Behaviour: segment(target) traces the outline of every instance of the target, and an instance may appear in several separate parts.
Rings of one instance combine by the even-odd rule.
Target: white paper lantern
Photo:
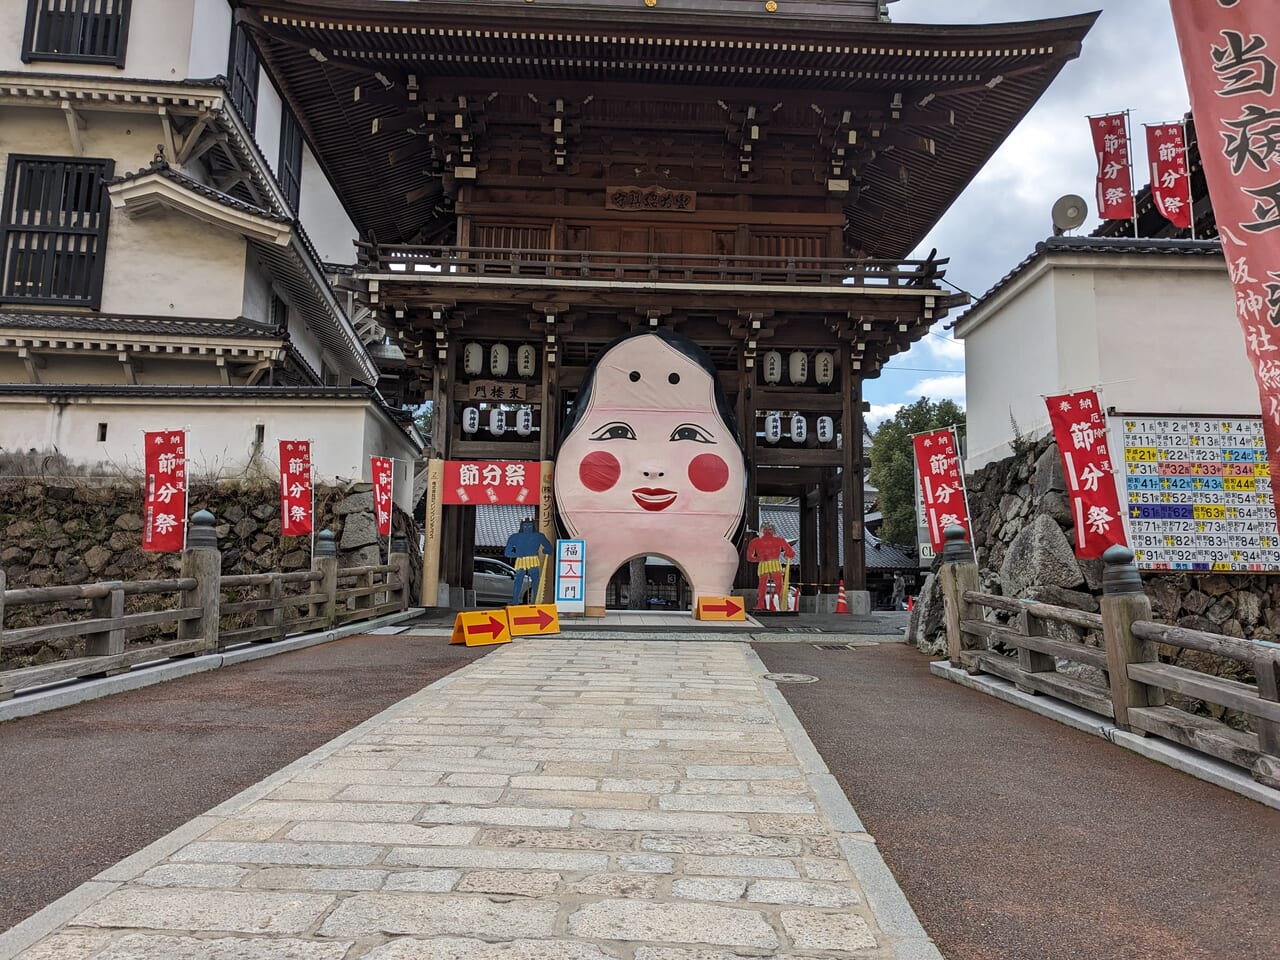
[[[818,418],[816,426],[817,438],[820,443],[828,443],[832,440],[834,433],[834,424],[833,419],[829,416],[822,416]]]
[[[802,415],[797,413],[792,415],[790,423],[790,436],[793,442],[802,443],[807,439],[807,421]]]
[[[770,351],[765,354],[762,369],[764,382],[767,384],[776,384],[780,382],[782,375],[782,357],[780,352],[776,351]]]
[[[490,368],[493,375],[497,377],[503,377],[507,375],[509,369],[510,353],[509,348],[503,343],[493,344],[490,350]]]
[[[775,444],[780,441],[782,432],[782,419],[780,413],[776,412],[771,412],[766,415],[765,419],[764,432],[765,438],[768,443]]]
[[[517,412],[516,423],[516,431],[519,436],[526,437],[532,433],[534,424],[534,419],[532,407],[524,406]]]
[[[834,369],[835,363],[834,356],[829,352],[823,351],[816,354],[814,361],[814,375],[816,383],[823,386],[829,385],[834,379]]]
[[[469,376],[479,376],[483,370],[484,351],[481,344],[472,342],[465,345],[463,352],[463,369],[465,374]]]
[[[479,430],[480,414],[478,409],[474,407],[466,407],[462,413],[462,428],[464,433],[469,434],[474,434]]]
[[[801,351],[795,351],[790,354],[789,361],[789,376],[791,384],[802,384],[808,379],[808,355]]]
[[[531,344],[523,344],[518,347],[516,357],[516,368],[519,376],[527,378],[534,376],[536,365],[536,350]]]
[[[498,408],[490,411],[489,420],[489,432],[495,436],[502,436],[506,431],[506,411],[502,409]]]

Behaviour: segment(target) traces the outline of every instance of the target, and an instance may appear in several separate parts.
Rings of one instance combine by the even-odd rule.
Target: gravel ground
[[[1280,812],[1159,765],[1096,738],[928,674],[928,659],[900,643],[842,651],[819,651],[808,645],[759,644],[755,647],[770,670],[819,676],[817,684],[778,684],[856,808],[931,934],[949,960],[1175,960],[1273,960],[1277,956],[1275,914],[1280,898]]]
[[[450,647],[440,639],[388,635],[356,637],[167,682],[61,710],[0,724],[0,930],[10,927],[118,861],[362,721],[493,648]]]

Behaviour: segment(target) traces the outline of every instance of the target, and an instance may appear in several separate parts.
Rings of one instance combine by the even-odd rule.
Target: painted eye
[[[629,425],[620,421],[608,423],[599,429],[589,438],[593,441],[618,440],[637,440],[635,433]]]
[[[716,443],[705,430],[695,425],[686,423],[676,427],[670,437],[670,441],[692,441],[707,444]]]

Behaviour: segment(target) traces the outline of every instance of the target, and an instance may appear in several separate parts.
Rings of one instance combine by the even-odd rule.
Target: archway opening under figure
[[[651,554],[632,557],[618,567],[611,575],[606,593],[606,608],[610,610],[641,612],[690,612],[693,606],[691,581],[684,569],[669,557]],[[632,562],[642,563],[642,575],[633,576]]]

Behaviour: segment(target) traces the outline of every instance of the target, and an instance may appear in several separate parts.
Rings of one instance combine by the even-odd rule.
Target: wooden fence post
[[[324,594],[325,599],[317,604],[313,605],[312,616],[323,617],[325,629],[332,629],[336,620],[336,599],[338,564],[337,547],[334,533],[329,530],[322,530],[318,535],[313,556],[312,569],[322,575],[321,580],[315,586],[315,592]]]
[[[945,542],[940,573],[944,606],[944,617],[948,644],[948,654],[952,666],[970,669],[962,657],[963,652],[975,648],[972,636],[965,634],[960,625],[963,619],[981,619],[974,605],[964,600],[963,596],[966,591],[978,591],[978,568],[963,528],[953,524],[944,531]]]
[[[202,510],[191,516],[188,530],[187,544],[182,556],[181,578],[193,578],[197,581],[194,589],[182,591],[179,604],[185,608],[199,608],[202,614],[196,619],[180,621],[178,625],[177,640],[205,639],[205,650],[216,650],[219,646],[221,583],[221,555],[217,545],[216,518],[210,512]]]
[[[3,637],[5,609],[5,600],[4,595],[7,588],[7,576],[4,571],[0,568],[0,641]]]
[[[256,611],[255,626],[274,628],[274,634],[269,637],[260,638],[259,643],[282,639],[286,634],[284,622],[284,589],[283,574],[277,572],[271,574],[268,583],[259,588],[258,599],[271,601],[275,605],[268,609]]]
[[[389,558],[389,563],[397,567],[395,575],[399,580],[400,586],[398,592],[399,608],[402,612],[410,607],[410,579],[411,573],[408,538],[401,533],[393,537]],[[392,601],[389,595],[388,602]]]
[[[1280,723],[1262,718],[1256,718],[1260,756],[1252,766],[1252,775],[1256,781],[1280,790]],[[1259,698],[1273,702],[1280,701],[1280,664],[1270,657],[1257,656],[1254,662]]]
[[[1025,647],[1018,647],[1018,667],[1029,673],[1051,673],[1056,671],[1056,662],[1054,657]],[[1036,616],[1029,610],[1024,610],[1020,616],[1022,620],[1023,632],[1027,637],[1046,637],[1049,633],[1047,625],[1044,620]],[[1015,681],[1015,685],[1020,691],[1034,695],[1036,691],[1022,683]]]
[[[92,657],[108,657],[123,654],[125,650],[125,630],[120,626],[116,626],[124,615],[124,605],[125,597],[122,582],[116,581],[95,585],[109,590],[105,596],[91,600],[90,605],[90,617],[96,619],[105,619],[113,622],[106,630],[85,635],[85,655]],[[95,676],[110,676],[121,672],[123,668],[108,669]]]
[[[1129,679],[1128,665],[1132,663],[1155,662],[1157,658],[1156,644],[1135,637],[1131,628],[1134,621],[1151,619],[1151,604],[1144,592],[1132,549],[1114,544],[1104,552],[1103,596],[1100,602],[1103,621],[1103,640],[1108,663],[1109,681],[1116,725],[1125,730],[1131,729],[1128,719],[1128,709],[1163,705],[1163,693],[1158,689]],[[1144,731],[1133,731],[1144,736]]]

